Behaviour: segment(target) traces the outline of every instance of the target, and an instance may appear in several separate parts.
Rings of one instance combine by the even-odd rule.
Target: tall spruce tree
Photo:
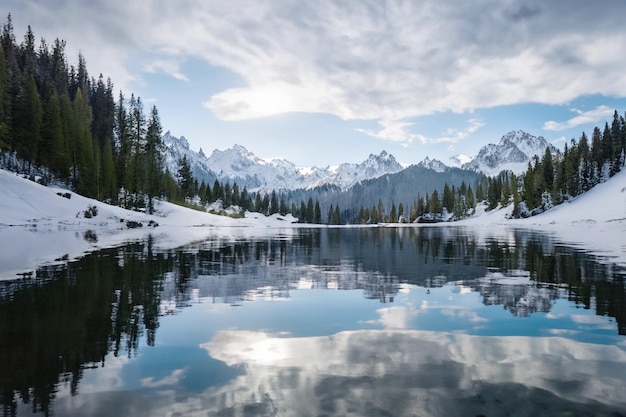
[[[7,68],[4,51],[4,48],[0,46],[0,152],[10,150],[11,120],[10,116],[11,114],[11,100],[9,92],[9,81],[7,72]]]
[[[147,127],[145,146],[146,164],[146,193],[148,197],[148,210],[151,215],[154,211],[153,199],[159,195],[159,190],[160,178],[163,167],[163,147],[161,137],[162,131],[157,107],[153,105]]]
[[[72,108],[74,116],[73,143],[73,163],[75,167],[74,174],[74,181],[77,192],[88,197],[97,197],[97,178],[95,156],[91,131],[91,123],[92,119],[91,110],[87,102],[83,99],[82,90],[78,89],[72,103]]]

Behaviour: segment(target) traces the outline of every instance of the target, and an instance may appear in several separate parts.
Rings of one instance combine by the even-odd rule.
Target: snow
[[[185,137],[176,138],[168,131],[163,137],[163,142],[165,146],[165,164],[171,172],[177,172],[179,159],[186,155],[195,176],[200,180],[214,175],[221,181],[237,182],[241,187],[246,186],[249,192],[263,192],[295,190],[300,189],[311,189],[318,186],[331,185],[337,186],[343,190],[347,189],[358,182],[379,177],[386,174],[398,172],[403,169],[393,156],[384,151],[377,155],[370,155],[367,160],[359,164],[345,163],[337,167],[310,167],[306,168],[298,167],[291,162],[283,159],[262,159],[243,146],[237,145],[225,150],[214,150],[209,157],[203,153],[191,151]]]
[[[489,144],[481,148],[477,156],[468,162],[462,164],[462,168],[475,170],[490,176],[498,175],[502,170],[509,170],[518,175],[527,170],[528,162],[535,156],[543,157],[546,147],[550,147],[552,154],[556,153],[557,149],[546,141],[542,136],[537,137],[520,130],[516,131],[512,131],[502,136],[498,144]]]
[[[245,238],[292,234],[294,228],[302,225],[291,224],[296,220],[290,215],[266,217],[250,213],[242,220],[193,210],[165,202],[157,202],[155,215],[131,211],[99,202],[62,189],[43,186],[4,170],[0,170],[0,275],[0,279],[13,278],[18,274],[30,272],[40,265],[78,257],[87,252],[153,236],[155,248],[172,248],[213,236],[229,238]],[[97,216],[87,219],[84,212],[91,206],[97,207]],[[126,221],[142,222],[143,228],[127,228]],[[149,221],[157,223],[159,227],[149,227]],[[71,195],[69,199],[56,193]]]
[[[360,164],[344,163],[337,167],[321,180],[311,184],[306,188],[310,189],[326,185],[334,185],[345,191],[354,185],[363,181],[380,177],[386,174],[397,173],[404,168],[398,163],[393,155],[389,154],[384,150],[378,155],[370,154],[368,158]]]
[[[431,159],[427,156],[423,161],[418,163],[417,166],[419,166],[424,168],[431,169],[439,173],[445,172],[449,167],[447,166],[442,162],[436,159]]]
[[[558,241],[574,245],[598,255],[612,258],[620,264],[626,264],[626,170],[622,170],[607,182],[599,184],[587,192],[569,201],[559,205],[539,215],[524,219],[510,219],[512,205],[488,212],[479,207],[476,214],[471,218],[457,222],[455,224],[475,227],[485,230],[520,228],[527,228],[550,233]]]
[[[193,210],[165,202],[157,202],[155,215],[130,211],[89,199],[65,190],[42,186],[4,170],[0,171],[0,279],[15,278],[17,274],[34,271],[40,265],[74,259],[88,252],[152,236],[156,249],[172,248],[209,238],[240,239],[276,236],[294,236],[296,228],[308,226],[291,223],[296,220],[289,215],[266,217],[256,213],[247,213],[246,218],[236,219]],[[513,205],[488,211],[480,205],[472,217],[458,222],[429,225],[416,225],[398,224],[393,227],[442,227],[459,226],[472,228],[479,236],[508,236],[512,230],[521,228],[541,231],[550,235],[559,242],[575,245],[586,251],[612,258],[615,263],[626,265],[626,170],[573,200],[555,207],[542,214],[526,219],[509,219]],[[97,207],[98,215],[87,219],[84,212],[91,206]],[[127,228],[126,221],[142,222],[144,227],[132,229]],[[158,223],[158,227],[148,227],[150,221]],[[57,194],[70,193],[71,199]]]

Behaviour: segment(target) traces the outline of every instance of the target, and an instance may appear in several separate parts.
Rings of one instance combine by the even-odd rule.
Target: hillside
[[[245,237],[289,232],[281,229],[293,222],[292,216],[267,218],[259,216],[243,219],[235,219],[192,210],[166,202],[158,202],[155,215],[149,215],[112,206],[65,190],[43,186],[4,170],[0,170],[0,225],[0,279],[15,277],[15,274],[33,270],[39,264],[52,262],[56,259],[71,259],[98,248],[115,246],[131,240],[142,239],[152,234],[155,247],[175,247],[194,241],[206,239],[210,236]],[[95,207],[98,213],[90,218],[84,215],[91,207]],[[127,221],[142,223],[142,227],[128,228]],[[56,193],[64,194],[70,198],[60,196]]]
[[[606,182],[598,184],[594,188],[571,200],[555,207],[541,214],[525,219],[508,219],[513,206],[487,212],[479,209],[476,216],[453,224],[474,227],[485,232],[503,227],[510,228],[530,228],[539,230],[550,234],[557,240],[571,244],[579,245],[586,250],[591,250],[600,256],[615,257],[617,262],[623,263],[626,256],[626,170],[622,170]]]

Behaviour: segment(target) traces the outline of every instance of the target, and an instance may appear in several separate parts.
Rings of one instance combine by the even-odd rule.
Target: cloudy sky
[[[17,40],[21,42],[29,24],[37,37],[51,42],[56,38],[66,39],[69,64],[76,64],[79,50],[83,53],[91,76],[111,77],[117,91],[140,96],[146,106],[157,105],[164,130],[188,139],[193,149],[203,148],[206,153],[241,143],[262,158],[285,158],[303,166],[358,162],[385,149],[403,163],[416,163],[428,156],[450,163],[452,155],[474,155],[484,144],[497,142],[508,131],[521,129],[543,137],[558,145],[612,119],[613,111],[626,111],[626,0],[560,0],[548,1],[478,0],[469,2],[426,0],[303,1],[299,0],[141,0],[4,0],[0,5],[3,22],[11,12]]]

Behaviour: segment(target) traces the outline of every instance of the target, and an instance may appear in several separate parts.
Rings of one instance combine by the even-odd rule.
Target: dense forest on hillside
[[[143,207],[151,208],[152,197],[160,196],[175,197],[178,191],[172,176],[162,171],[161,127],[157,108],[153,106],[146,117],[141,99],[132,95],[127,100],[121,92],[115,102],[112,81],[100,75],[97,79],[89,76],[84,56],[78,55],[78,66],[68,65],[65,53],[65,41],[57,39],[50,45],[43,39],[36,45],[35,36],[30,26],[20,45],[16,40],[10,14],[0,36],[0,144],[3,166],[16,171],[37,173],[43,182],[58,181],[67,184],[80,194],[132,208]]]
[[[451,169],[442,176],[432,170],[414,166],[397,173],[357,184],[347,192],[334,189],[303,190],[286,193],[251,193],[235,184],[215,182],[211,185],[196,181],[186,158],[180,159],[177,173],[164,169],[162,132],[158,110],[154,105],[146,115],[141,98],[133,95],[127,97],[120,91],[115,98],[113,82],[101,74],[96,78],[89,76],[85,58],[79,54],[77,65],[68,65],[64,41],[57,39],[50,45],[42,38],[38,44],[30,27],[20,43],[16,40],[10,14],[0,33],[0,167],[26,174],[43,183],[60,183],[83,195],[128,208],[153,211],[153,199],[158,198],[224,214],[223,208],[236,207],[229,213],[239,215],[246,211],[254,211],[269,215],[290,213],[302,222],[335,224],[456,220],[472,215],[476,203],[484,202],[489,209],[514,204],[513,217],[529,217],[578,195],[618,173],[625,164],[626,140],[626,119],[615,111],[611,124],[606,123],[603,130],[595,127],[590,140],[584,132],[578,140],[571,139],[563,151],[553,155],[548,148],[544,155],[529,162],[527,171],[519,177],[508,171],[491,178],[467,170]]]

